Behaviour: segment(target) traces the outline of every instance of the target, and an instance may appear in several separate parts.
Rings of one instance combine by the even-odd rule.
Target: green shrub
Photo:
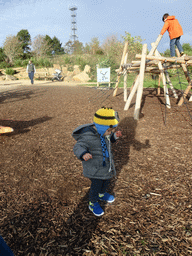
[[[23,65],[22,60],[18,59],[14,61],[14,67],[21,67]]]
[[[17,72],[11,68],[6,68],[5,73],[8,75],[13,75]]]
[[[76,57],[75,61],[74,61],[76,65],[79,65],[80,70],[83,71],[87,63],[84,59],[80,57]]]
[[[32,61],[35,66],[42,67],[52,67],[53,66],[50,60],[46,58],[39,58],[38,60],[34,60],[34,62],[32,59]]]
[[[72,62],[71,58],[72,60],[72,58],[68,56],[67,55],[64,59],[64,63],[67,64],[71,64]]]
[[[0,68],[3,69],[11,67],[11,64],[6,62],[0,62]]]
[[[29,61],[30,60],[24,60],[22,63],[22,67],[26,67],[28,65]]]

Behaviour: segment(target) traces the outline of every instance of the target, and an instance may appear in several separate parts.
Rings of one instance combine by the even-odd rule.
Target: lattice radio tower
[[[76,13],[77,7],[75,6],[71,6],[72,7],[69,7],[70,12],[71,10],[71,36],[70,36],[72,40],[73,43],[77,40],[78,36],[76,34],[77,28]]]

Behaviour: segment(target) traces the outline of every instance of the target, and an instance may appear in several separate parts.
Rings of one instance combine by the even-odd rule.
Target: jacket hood
[[[175,18],[175,16],[169,16],[168,15],[167,20],[174,20]]]
[[[91,124],[85,124],[78,127],[73,131],[72,136],[76,141],[78,140],[83,133],[89,132],[94,134],[98,132],[92,127],[94,127],[94,123],[89,123]]]

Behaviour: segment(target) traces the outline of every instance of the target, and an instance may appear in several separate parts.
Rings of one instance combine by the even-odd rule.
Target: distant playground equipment
[[[4,134],[13,132],[14,131],[13,128],[9,127],[0,126],[0,134]]]
[[[164,90],[164,94],[166,103],[165,104],[167,108],[171,108],[168,89],[167,84],[172,91],[175,98],[178,99],[178,96],[172,84],[169,76],[168,69],[177,69],[182,68],[183,71],[188,83],[187,87],[180,98],[178,102],[178,106],[182,105],[190,91],[192,87],[192,83],[187,66],[192,66],[192,56],[185,56],[180,57],[179,49],[176,50],[177,57],[162,57],[157,50],[157,47],[163,35],[159,35],[155,43],[151,44],[152,48],[147,56],[147,44],[144,44],[142,50],[142,54],[136,54],[136,58],[141,60],[133,61],[129,64],[127,63],[128,55],[128,43],[126,40],[124,47],[123,53],[119,69],[116,70],[117,74],[117,80],[113,96],[116,96],[121,75],[125,76],[124,77],[124,101],[126,102],[124,110],[128,110],[134,95],[136,92],[136,99],[134,115],[134,119],[137,120],[139,119],[140,110],[143,91],[143,85],[145,72],[154,74],[159,75],[158,96],[160,93],[160,87],[161,79],[163,84]],[[127,75],[132,72],[137,72],[137,76],[130,90],[129,96],[127,96]],[[178,77],[180,85],[181,86],[180,76],[178,72]],[[191,96],[189,101],[191,101]]]
[[[59,81],[63,81],[64,78],[61,74],[62,71],[58,69],[55,69],[55,72],[57,72],[53,74],[54,76],[52,79],[52,81],[56,80]]]

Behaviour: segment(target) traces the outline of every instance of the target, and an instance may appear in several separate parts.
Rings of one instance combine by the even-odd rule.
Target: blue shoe
[[[92,203],[89,201],[89,209],[92,211],[95,216],[102,216],[104,213],[103,209],[101,207],[98,202]]]
[[[115,197],[114,196],[109,194],[110,193],[107,193],[103,194],[99,194],[99,200],[101,200],[105,201],[109,203],[111,203],[115,201]]]

